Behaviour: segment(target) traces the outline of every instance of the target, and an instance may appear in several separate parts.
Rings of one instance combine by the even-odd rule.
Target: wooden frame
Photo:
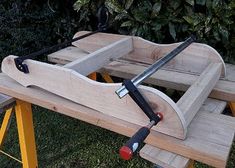
[[[218,118],[214,115],[200,114],[194,114],[196,115],[189,124],[188,137],[183,141],[159,133],[154,129],[152,130],[150,135],[146,140],[146,142],[154,146],[174,152],[184,156],[192,158],[217,167],[223,167],[226,165],[226,161],[234,134],[234,121],[228,117],[222,116]],[[139,123],[132,123],[127,120],[122,120],[109,115],[105,113],[100,113],[100,111],[93,110],[54,95],[34,87],[24,88],[4,75],[0,75],[0,91],[13,96],[39,105],[85,121],[125,135],[130,136],[141,126]],[[204,83],[203,86],[198,88],[194,86],[198,91],[203,93],[203,89],[207,91],[206,87],[213,87],[208,84],[209,83],[215,84],[220,75],[220,70],[224,68],[223,63],[213,62],[213,60],[211,66],[213,70],[209,70],[203,69],[203,72],[197,81],[203,81],[203,76],[210,77],[209,81],[198,83]],[[227,131],[222,134],[217,134],[216,129],[223,129]],[[205,129],[204,128],[200,134],[197,130],[203,125]],[[26,64],[36,65],[31,61],[27,60]],[[13,57],[9,57],[8,63],[12,62]],[[198,96],[195,95],[191,97],[197,100]],[[212,133],[208,137],[208,131]],[[214,77],[216,73],[216,78],[213,83]],[[226,135],[226,142],[223,140]],[[200,93],[203,97],[208,97]],[[204,124],[196,124],[203,122]],[[216,141],[213,137],[217,137]],[[216,121],[216,123],[209,121]],[[188,90],[194,90],[193,88]],[[223,143],[217,143],[218,141]]]
[[[15,56],[9,56],[3,60],[2,67],[2,71],[15,80],[25,86],[36,86],[44,89],[78,103],[97,110],[103,113],[143,126],[148,122],[148,119],[138,106],[133,101],[128,95],[124,99],[119,99],[115,94],[115,92],[122,84],[104,84],[96,82],[84,77],[102,67],[113,60],[129,54],[131,58],[135,56],[135,60],[141,56],[138,54],[146,52],[146,46],[155,52],[156,44],[137,38],[119,36],[122,37],[117,41],[110,44],[96,51],[81,59],[76,60],[62,67],[57,66],[30,60],[25,61],[30,70],[30,74],[24,74],[17,69],[14,63]],[[197,72],[202,71],[201,75],[180,100],[175,104],[168,96],[157,90],[149,87],[141,86],[140,89],[143,94],[150,103],[155,112],[162,112],[164,116],[164,120],[159,125],[153,129],[171,136],[182,139],[186,139],[187,127],[209,94],[220,77],[221,73],[225,74],[224,62],[220,59],[222,58],[212,50],[212,55],[202,55],[211,62],[205,70],[197,69],[189,69],[193,72],[197,70]],[[176,57],[173,61],[174,67],[181,67],[185,64],[182,63],[178,66],[180,60],[187,57],[179,55],[180,58]],[[166,46],[157,46],[157,50],[161,50],[166,48]],[[139,43],[141,43],[143,47],[141,49]],[[168,48],[172,49],[172,44]],[[193,58],[191,64],[195,62]],[[138,57],[133,54],[137,53]],[[185,59],[189,61],[191,59]]]

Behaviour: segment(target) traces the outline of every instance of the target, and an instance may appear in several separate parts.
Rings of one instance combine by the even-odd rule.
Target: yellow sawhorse
[[[14,111],[16,116],[17,127],[19,139],[21,156],[21,161],[7,154],[1,150],[1,153],[5,154],[15,160],[22,163],[22,167],[25,168],[37,168],[38,166],[37,156],[36,149],[34,131],[33,121],[32,114],[31,104],[20,100],[16,100],[16,105],[7,109],[1,126],[0,133],[0,149],[2,149],[3,143],[5,138],[7,134],[7,131],[10,125],[11,115],[12,117]]]

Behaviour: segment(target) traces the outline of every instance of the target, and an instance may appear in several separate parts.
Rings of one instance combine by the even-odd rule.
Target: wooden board
[[[202,162],[220,168],[225,167],[234,136],[235,126],[235,119],[231,117],[217,114],[197,113],[189,127],[188,132],[191,134],[184,141],[165,135],[153,130],[151,131],[150,135],[145,142],[156,147],[176,153]],[[72,102],[68,100],[45,91],[38,88],[32,87],[26,88],[16,82],[3,74],[0,74],[0,92],[29,102],[55,111],[84,121],[110,130],[127,136],[132,136],[140,127],[139,125],[133,124],[99,112]]]
[[[212,62],[217,63],[221,63],[223,64],[221,76],[225,76],[226,72],[225,65],[221,57],[218,52],[211,47],[205,44],[197,43],[193,43],[189,46],[168,63],[164,67],[168,69],[173,69],[181,72],[195,74],[201,74],[204,69]],[[134,51],[124,57],[127,60],[144,63],[151,64],[155,62],[159,59],[163,57],[174,49],[182,43],[164,44],[157,44],[143,39],[139,37],[133,37],[133,45]],[[104,33],[98,33],[78,41],[72,43],[79,48],[90,53],[94,52],[96,50],[116,41],[130,36],[117,35]],[[85,31],[77,32],[74,37],[77,37],[84,34],[89,33]],[[99,44],[95,43],[99,40]]]
[[[115,91],[122,85],[121,83],[109,84],[102,83],[91,80],[73,70],[32,60],[26,60],[25,62],[28,66],[30,72],[29,74],[25,74],[19,71],[16,67],[14,61],[15,56],[7,56],[2,63],[2,71],[15,80],[24,86],[36,86],[73,101],[108,115],[133,123],[144,126],[150,121],[138,106],[130,97],[129,95],[121,99],[116,95]],[[140,91],[153,108],[154,112],[162,112],[164,116],[164,120],[160,122],[157,126],[153,127],[154,130],[182,139],[186,138],[187,129],[185,123],[184,117],[179,109],[173,101],[165,94],[151,87],[141,86]]]
[[[140,156],[145,159],[151,161],[151,162],[156,164],[165,168],[188,168],[188,166],[190,163],[190,159],[174,153],[164,150],[157,148],[151,145],[146,144],[140,151]],[[203,104],[200,109],[199,112],[202,113],[208,113],[221,114],[226,106],[227,103],[226,102],[208,98]]]

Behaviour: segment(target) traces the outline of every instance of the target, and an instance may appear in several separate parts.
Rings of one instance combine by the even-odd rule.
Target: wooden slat
[[[128,37],[130,38],[125,38],[107,46],[96,51],[80,59],[67,64],[63,67],[67,68],[72,69],[85,76],[86,76],[91,73],[94,72],[102,67],[107,64],[114,60],[127,54],[133,50],[132,38]]]
[[[186,121],[186,125],[190,125],[189,124],[202,105],[204,101],[205,101],[219,79],[221,72],[222,64],[220,63],[211,63],[203,72],[194,83],[194,84],[190,86],[190,87],[179,100],[176,105],[181,109],[184,114],[184,117]]]
[[[141,157],[165,168],[187,168],[190,162],[190,159],[187,158],[180,155],[175,154],[165,150],[160,149],[150,145],[146,144],[140,151],[140,155]],[[227,103],[226,102],[208,98],[203,104],[199,111],[201,113],[208,113],[221,114],[226,106]]]
[[[235,119],[231,117],[217,114],[206,114],[197,113],[189,127],[190,136],[184,141],[164,135],[152,130],[145,142],[162,149],[166,150],[191,158],[216,167],[225,167],[226,163],[233,140],[235,128]],[[3,74],[0,74],[0,92],[29,102],[61,113],[90,123],[113,131],[128,136],[132,136],[140,127],[136,125],[99,112],[85,107],[58,96],[55,95],[34,87],[26,88],[16,82]],[[204,136],[198,136],[198,129],[201,129],[200,133]],[[197,123],[202,122],[203,130]],[[210,124],[208,127],[208,121]]]

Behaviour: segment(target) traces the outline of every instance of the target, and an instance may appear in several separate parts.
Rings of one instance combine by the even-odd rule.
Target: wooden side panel
[[[160,133],[152,130],[149,137],[145,142],[156,147],[166,150],[197,160],[215,167],[225,167],[234,136],[235,126],[235,119],[231,117],[222,115],[203,113],[203,115],[197,115],[200,113],[197,113],[190,125],[188,130],[192,135],[183,141]],[[3,74],[0,74],[0,92],[29,102],[55,111],[84,121],[110,130],[126,136],[132,136],[141,126],[113,117],[108,115],[86,107],[50,93],[36,87],[25,88],[10,78]],[[198,136],[197,132],[201,129],[200,133],[204,136]],[[201,126],[194,123],[202,123]]]
[[[115,91],[122,85],[121,83],[111,84],[100,83],[89,79],[78,73],[70,69],[31,60],[26,60],[25,62],[28,66],[30,73],[28,74],[24,74],[16,69],[14,61],[15,56],[9,56],[4,59],[2,65],[2,71],[15,80],[25,86],[36,86],[73,101],[103,113],[141,126],[145,126],[150,121],[138,106],[130,97],[129,95],[121,99],[116,95]],[[155,112],[162,112],[164,116],[164,120],[162,121],[155,127],[153,129],[166,134],[182,139],[184,139],[186,135],[185,121],[182,113],[173,101],[167,96],[161,92],[151,87],[140,86],[140,90],[152,107]]]

